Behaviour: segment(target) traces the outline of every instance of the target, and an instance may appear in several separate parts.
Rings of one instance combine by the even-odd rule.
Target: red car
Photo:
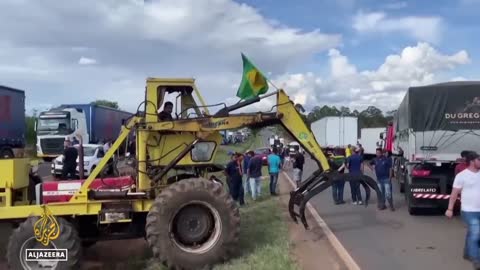
[[[262,157],[263,165],[268,165],[268,163],[267,156],[271,153],[271,149],[267,147],[263,147],[265,148],[259,148],[254,151],[255,155],[257,156],[257,155]]]

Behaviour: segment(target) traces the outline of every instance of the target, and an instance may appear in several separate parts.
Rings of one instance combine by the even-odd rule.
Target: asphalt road
[[[393,212],[376,210],[376,197],[374,193],[368,207],[352,205],[349,186],[348,182],[345,186],[344,200],[348,203],[344,205],[333,205],[331,189],[328,189],[315,197],[310,201],[327,224],[360,267],[369,270],[409,270],[413,269],[458,270],[471,270],[473,265],[462,259],[465,234],[466,230],[459,217],[449,220],[439,213],[426,216],[410,216],[406,208],[403,194],[399,193],[398,186],[394,184],[394,198],[397,210]],[[307,157],[303,175],[304,179],[317,169],[317,165]]]

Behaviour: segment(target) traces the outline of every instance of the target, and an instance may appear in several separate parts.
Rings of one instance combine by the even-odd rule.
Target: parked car
[[[255,155],[257,155],[261,156],[263,161],[263,165],[268,165],[267,155],[268,156],[270,154],[271,150],[270,148],[266,147],[262,148],[259,148],[255,150],[254,151]]]
[[[84,176],[87,177],[96,167],[104,156],[105,154],[103,149],[103,145],[91,144],[83,144],[84,160]],[[51,168],[52,175],[57,177],[61,176],[63,165],[63,155],[59,155],[52,163]],[[79,172],[79,165],[76,169],[78,176]],[[77,165],[79,161],[79,158],[77,158]]]

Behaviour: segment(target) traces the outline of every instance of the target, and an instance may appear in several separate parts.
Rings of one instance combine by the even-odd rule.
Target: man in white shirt
[[[461,215],[468,228],[467,231],[464,255],[465,259],[472,261],[475,269],[480,269],[480,248],[479,244],[480,240],[480,157],[476,152],[471,152],[466,155],[467,168],[458,174],[455,178],[448,208],[445,214],[448,218],[452,218],[454,206],[459,194],[461,194]]]

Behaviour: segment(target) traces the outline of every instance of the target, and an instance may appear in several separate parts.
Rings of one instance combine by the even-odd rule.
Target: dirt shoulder
[[[288,225],[289,237],[289,242],[291,249],[292,257],[300,269],[307,270],[316,270],[320,269],[325,270],[348,270],[348,269],[339,257],[328,240],[322,229],[318,225],[307,210],[307,220],[311,228],[310,230],[305,230],[303,225],[294,223],[291,219],[288,213],[288,202],[292,188],[287,179],[280,173],[279,185],[280,191],[280,203],[284,217]]]

